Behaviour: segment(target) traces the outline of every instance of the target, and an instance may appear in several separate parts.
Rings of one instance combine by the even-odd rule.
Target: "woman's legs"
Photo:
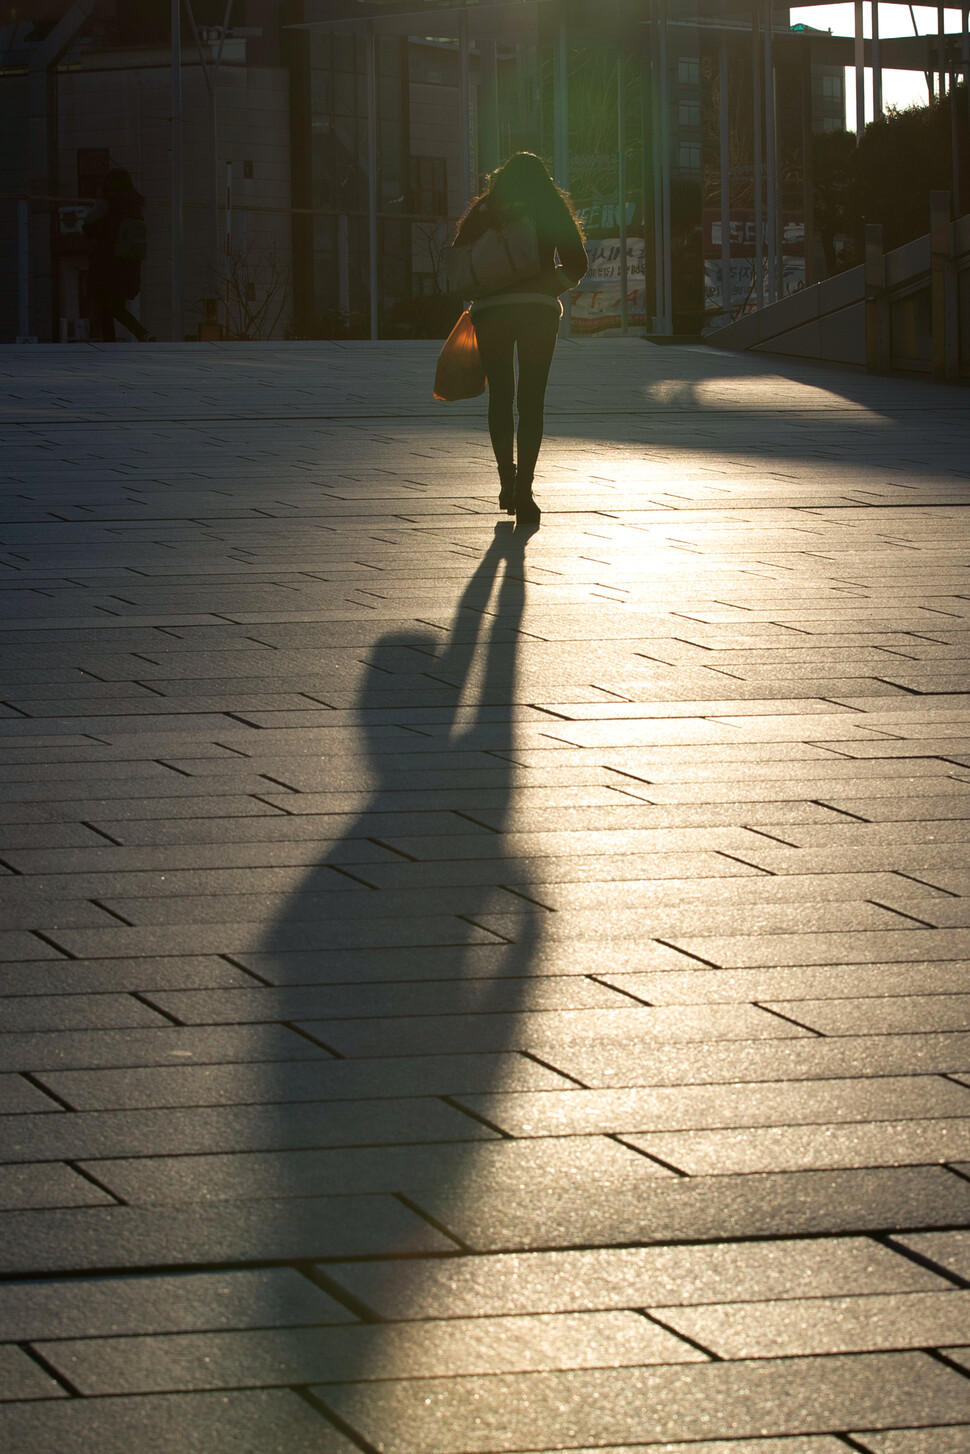
[[[517,339],[519,373],[517,397],[519,420],[517,443],[517,486],[531,487],[537,458],[543,435],[544,419],[544,397],[558,332],[559,318],[555,311],[540,304],[522,310],[523,315]]]
[[[515,341],[515,327],[511,309],[486,309],[475,321],[479,347],[488,382],[488,420],[490,436],[503,488],[512,486],[515,476],[514,449],[514,409],[515,387],[513,362]]]
[[[147,338],[147,331],[140,322],[126,307],[126,300],[119,295],[107,294],[100,299],[100,308],[102,327],[102,336],[105,341],[116,341],[114,321],[120,322],[141,343]]]

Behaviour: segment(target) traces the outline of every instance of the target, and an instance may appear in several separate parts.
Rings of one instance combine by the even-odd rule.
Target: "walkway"
[[[542,530],[525,538],[498,516],[482,406],[432,403],[433,344],[0,349],[2,754],[0,1128],[0,1446],[9,1454],[464,1454],[645,1448],[675,1454],[966,1454],[970,1447],[970,562],[970,431],[966,393],[616,338],[563,346],[555,365],[541,478]]]

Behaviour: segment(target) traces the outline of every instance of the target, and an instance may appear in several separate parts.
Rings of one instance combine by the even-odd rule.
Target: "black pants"
[[[545,392],[559,327],[559,309],[539,303],[502,305],[484,309],[474,318],[481,356],[488,381],[488,421],[492,445],[502,481],[515,479],[530,486],[543,434]],[[517,401],[519,418],[516,452],[512,451],[515,438],[514,406]],[[517,352],[518,389],[515,382],[514,357]]]
[[[116,294],[102,294],[97,301],[103,341],[116,341],[115,320],[119,322],[141,342],[147,337],[147,331],[140,322],[126,307],[126,299]]]

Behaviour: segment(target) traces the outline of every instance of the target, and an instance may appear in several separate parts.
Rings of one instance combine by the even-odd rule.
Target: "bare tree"
[[[221,280],[221,290],[224,296],[228,279],[227,338],[239,340],[257,340],[271,338],[282,317],[288,301],[290,288],[290,268],[280,260],[276,243],[250,236],[239,246],[233,247],[229,255],[227,270]]]

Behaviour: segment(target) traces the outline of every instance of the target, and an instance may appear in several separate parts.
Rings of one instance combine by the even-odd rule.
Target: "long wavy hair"
[[[528,216],[540,231],[555,231],[567,217],[582,231],[568,194],[554,183],[544,161],[536,154],[523,151],[514,154],[490,175],[487,186],[469,205],[462,220],[484,203],[493,221],[500,224],[518,215]]]

